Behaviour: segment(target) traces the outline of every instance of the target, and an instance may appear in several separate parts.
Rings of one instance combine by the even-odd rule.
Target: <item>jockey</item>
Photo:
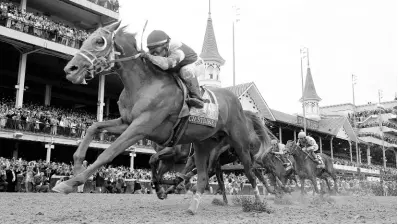
[[[319,165],[322,165],[322,161],[315,155],[315,151],[317,151],[319,147],[318,146],[316,142],[312,137],[308,136],[306,136],[305,132],[301,131],[298,135],[298,140],[297,144],[303,151],[311,153],[311,154],[316,161],[317,161]]]
[[[276,155],[280,155],[279,157],[281,160],[284,166],[287,166],[291,164],[286,160],[285,156],[285,153],[284,148],[285,150],[285,145],[277,142],[279,141],[275,140],[274,138],[272,141],[271,139],[271,144],[272,148],[271,149],[271,153],[275,154]]]
[[[150,60],[154,64],[163,70],[178,72],[185,83],[188,89],[190,97],[187,101],[187,105],[197,108],[203,108],[204,104],[203,100],[201,97],[200,86],[197,77],[205,73],[205,68],[203,60],[199,58],[196,52],[183,43],[170,38],[165,32],[158,30],[154,30],[149,35],[147,39],[147,46],[150,53],[142,52],[141,56]]]

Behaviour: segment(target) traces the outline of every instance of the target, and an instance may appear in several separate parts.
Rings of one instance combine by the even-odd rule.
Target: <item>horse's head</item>
[[[121,21],[119,21],[104,27],[100,27],[87,38],[82,45],[79,51],[69,62],[65,67],[64,70],[66,74],[66,78],[70,81],[75,84],[86,84],[86,80],[92,79],[95,75],[103,71],[104,69],[102,61],[108,61],[114,59],[115,41],[115,31],[119,28]]]
[[[294,154],[298,149],[299,151],[298,147],[299,148],[295,142],[296,141],[288,140],[285,146],[285,149],[286,153],[290,154]]]

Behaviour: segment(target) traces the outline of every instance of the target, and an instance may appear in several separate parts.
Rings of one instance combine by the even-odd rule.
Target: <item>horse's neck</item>
[[[161,82],[165,84],[170,84],[175,83],[172,76],[163,71],[154,68],[154,65],[150,64],[145,64],[141,59],[137,59],[134,61],[128,61],[123,63],[123,69],[120,70],[119,75],[121,79],[125,89],[130,95],[135,95],[139,91],[144,88],[148,87],[157,81]],[[151,63],[147,61],[146,63]]]
[[[303,164],[305,160],[307,155],[303,152],[295,152],[297,153],[293,153],[293,157],[296,161],[298,164]]]

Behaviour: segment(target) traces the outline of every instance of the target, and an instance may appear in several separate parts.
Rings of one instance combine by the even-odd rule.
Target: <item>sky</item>
[[[319,106],[347,103],[353,103],[352,74],[357,76],[355,88],[355,101],[357,105],[378,102],[378,89],[383,91],[382,101],[392,101],[397,91],[398,58],[398,0],[338,0],[330,1],[308,0],[286,0],[274,1],[252,0],[211,0],[211,15],[219,52],[226,61],[222,67],[220,74],[223,87],[232,86],[233,80],[232,25],[235,17],[234,4],[239,8],[239,21],[235,26],[236,84],[251,82],[255,83],[269,107],[287,113],[293,114],[302,111],[300,101],[302,88],[300,67],[301,59],[300,50],[303,46],[308,48],[310,66],[317,93],[322,99]],[[143,44],[145,48],[147,34],[156,29],[165,31],[172,38],[179,39],[200,54],[202,47],[206,28],[209,9],[209,2],[205,0],[147,0],[143,1],[127,0],[119,0],[121,6],[120,15],[123,25],[129,25],[128,31],[141,33],[146,20],[149,20],[143,36]],[[304,81],[307,69],[307,57],[303,61]]]

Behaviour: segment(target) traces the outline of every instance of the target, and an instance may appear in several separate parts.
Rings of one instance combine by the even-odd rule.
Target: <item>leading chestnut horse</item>
[[[121,20],[105,27],[100,27],[87,38],[78,52],[65,66],[66,78],[74,84],[85,84],[87,78],[97,74],[105,68],[114,67],[124,86],[119,98],[118,105],[121,118],[95,123],[89,127],[84,138],[74,154],[74,177],[55,186],[54,191],[67,194],[72,192],[74,187],[82,184],[100,167],[112,161],[115,157],[140,140],[146,138],[162,145],[169,139],[175,125],[179,119],[179,114],[184,104],[184,96],[175,79],[176,74],[164,71],[149,62],[145,62],[140,56],[140,51],[134,34],[127,33],[124,28],[119,28]],[[254,190],[256,201],[261,201],[260,196],[252,169],[252,164],[249,149],[249,132],[246,126],[246,121],[240,101],[233,93],[225,89],[216,88],[212,89],[216,97],[219,105],[219,114],[216,128],[189,123],[177,144],[193,143],[195,150],[195,161],[198,173],[197,192],[194,196],[188,210],[195,215],[197,211],[201,197],[208,181],[207,166],[206,162],[209,156],[209,150],[227,142],[233,147],[244,167],[245,173]],[[82,163],[94,134],[105,130],[120,135],[97,159],[92,165],[84,169]],[[263,150],[268,147],[269,143],[264,141],[262,145]]]

